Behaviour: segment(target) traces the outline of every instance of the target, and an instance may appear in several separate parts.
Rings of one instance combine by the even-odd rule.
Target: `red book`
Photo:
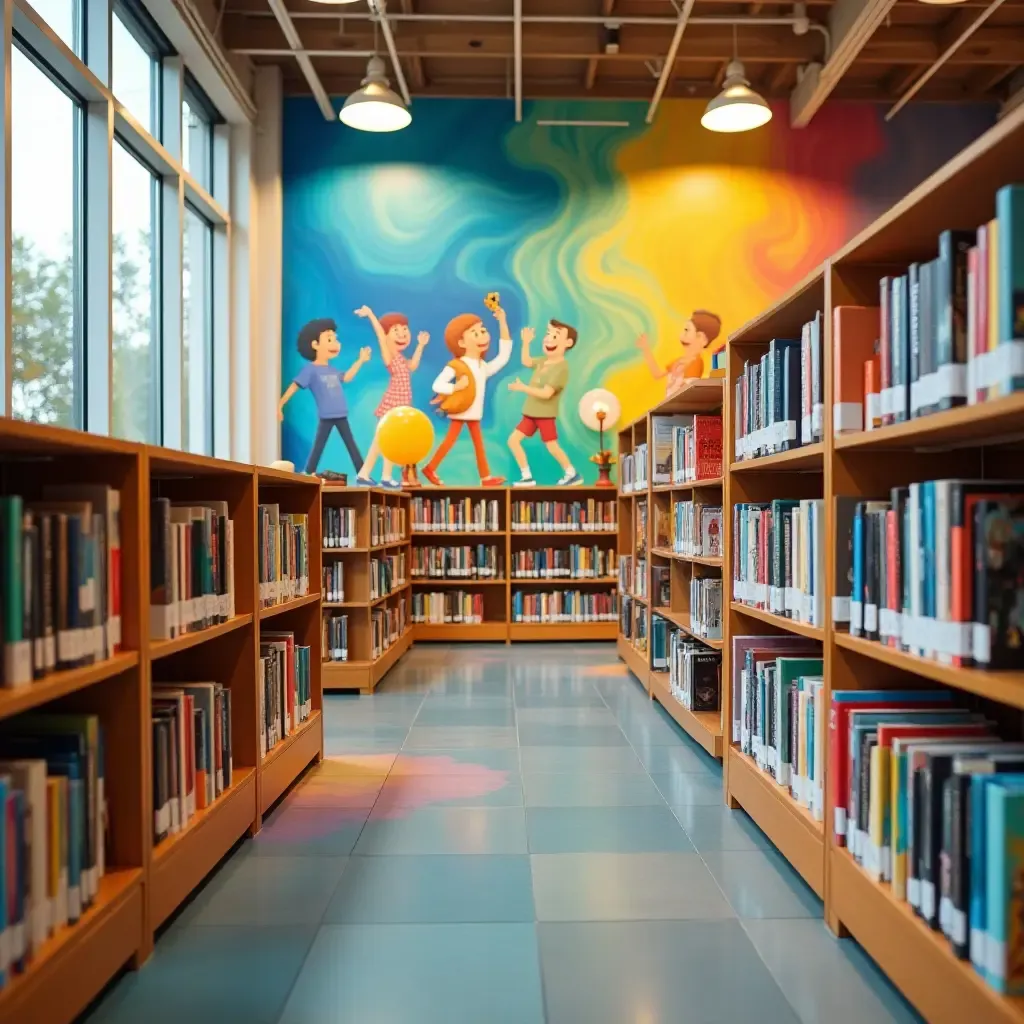
[[[899,535],[897,527],[895,510],[890,509],[886,514],[886,545],[887,549],[886,566],[886,592],[885,607],[889,610],[898,612],[901,608],[900,579],[900,568],[899,564],[900,550]],[[899,637],[891,635],[886,638],[886,645],[896,649],[899,645]]]
[[[720,415],[695,415],[693,424],[696,455],[696,479],[714,478],[722,475],[722,423]]]

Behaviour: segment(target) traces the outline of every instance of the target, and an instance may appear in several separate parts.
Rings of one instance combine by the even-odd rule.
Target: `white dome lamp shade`
[[[366,76],[362,81],[361,87],[347,98],[339,115],[342,123],[354,129],[372,132],[389,132],[403,129],[411,123],[411,115],[399,96],[390,87],[383,60],[377,56],[372,56],[368,63]]]
[[[771,120],[772,112],[766,100],[750,87],[742,62],[735,59],[728,64],[721,92],[709,102],[701,119],[702,126],[711,131],[723,133],[736,133],[756,129]]]

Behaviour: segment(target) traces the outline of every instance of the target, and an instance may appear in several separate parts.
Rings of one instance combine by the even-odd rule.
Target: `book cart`
[[[120,651],[113,656],[0,691],[0,721],[5,725],[22,713],[40,711],[98,715],[103,731],[107,831],[105,869],[92,902],[75,923],[57,928],[0,992],[0,1022],[36,1021],[59,1024],[73,1021],[124,965],[140,966],[152,951],[155,932],[243,835],[258,831],[263,813],[309,763],[323,755],[319,663],[313,658],[310,719],[259,759],[258,634],[263,625],[294,630],[301,642],[318,642],[319,592],[260,610],[256,553],[257,501],[278,501],[281,507],[310,515],[310,528],[319,529],[319,480],[62,429],[0,418],[0,486],[3,494],[37,498],[48,483],[109,486],[120,494],[121,608]],[[215,626],[164,640],[150,639],[150,501],[158,496],[184,502],[225,501],[234,527],[234,615]],[[231,691],[232,784],[177,832],[153,844],[154,816],[151,686],[157,682],[213,679]],[[311,582],[319,581],[319,546],[309,550]]]
[[[824,498],[825,619],[821,628],[732,602],[726,623],[725,680],[732,680],[731,638],[741,633],[789,633],[818,640],[823,648],[825,701],[836,691],[949,687],[962,701],[1001,723],[1003,736],[1020,736],[1020,712],[1024,707],[1024,673],[956,667],[858,636],[832,623],[842,538],[837,536],[837,499],[874,499],[888,494],[890,488],[932,479],[1016,479],[1024,475],[1024,396],[1019,392],[867,430],[833,434],[834,366],[833,309],[843,305],[878,306],[881,278],[905,272],[912,261],[934,259],[939,234],[946,229],[973,230],[993,218],[996,192],[1003,185],[1024,180],[1024,108],[1017,108],[852,240],[831,259],[729,338],[729,382],[735,381],[745,358],[764,351],[769,339],[799,336],[799,328],[820,310],[823,314],[824,441],[760,459],[731,463],[726,482],[726,564],[730,566],[732,508],[739,502],[803,496]],[[875,882],[832,835],[832,799],[826,774],[824,822],[817,822],[737,748],[729,712],[724,785],[729,806],[742,806],[824,901],[825,922],[836,935],[852,935],[925,1018],[936,1024],[958,1024],[963,1021],[1024,1022],[1024,999],[1004,997],[984,981],[970,962],[955,958],[943,933],[932,929],[893,894],[889,884]],[[726,456],[732,456],[732,409],[726,415]]]
[[[343,600],[323,602],[323,620],[340,615],[347,619],[347,639],[346,660],[322,660],[323,686],[328,691],[357,689],[364,694],[370,694],[413,643],[413,632],[409,624],[410,600],[410,499],[408,493],[381,488],[347,487],[323,484],[322,497],[325,532],[329,510],[338,510],[352,526],[351,533],[344,535],[339,543],[330,543],[325,535],[322,555],[324,565],[337,562],[343,567]],[[395,579],[390,591],[371,598],[371,572],[380,559],[405,554],[406,577]],[[396,510],[404,524],[401,532],[390,539],[372,536],[373,518],[386,510]],[[380,634],[380,609],[401,621],[397,635]]]
[[[514,599],[517,592],[525,594],[579,589],[582,593],[607,591],[617,586],[618,575],[578,577],[515,577],[514,564],[518,553],[543,548],[584,543],[615,551],[618,534],[615,530],[556,529],[540,523],[538,528],[520,529],[515,518],[517,501],[541,502],[610,501],[615,497],[612,488],[588,486],[558,487],[535,486],[494,488],[468,487],[423,488],[415,494],[426,501],[443,497],[472,502],[497,501],[497,523],[484,523],[498,529],[432,529],[412,518],[412,539],[414,548],[455,545],[496,545],[502,560],[503,572],[495,577],[431,576],[412,578],[413,591],[423,593],[454,590],[482,594],[483,622],[413,623],[412,634],[414,641],[448,641],[507,642],[518,641],[590,641],[615,639],[615,622],[514,622]]]
[[[722,501],[722,476],[685,483],[654,484],[652,417],[685,413],[709,414],[721,411],[723,402],[723,382],[721,378],[693,380],[641,418],[619,431],[619,457],[633,453],[638,445],[650,440],[647,458],[646,487],[619,494],[620,545],[624,553],[636,557],[638,503],[647,501],[646,544],[646,597],[632,596],[641,605],[647,618],[645,634],[649,648],[654,616],[660,616],[702,644],[719,651],[723,649],[723,640],[704,638],[691,629],[690,602],[690,580],[696,576],[721,576],[724,558],[681,554],[671,549],[655,545],[654,526],[656,508],[671,519],[675,501],[697,500]],[[617,645],[618,653],[652,698],[658,701],[681,728],[714,757],[721,759],[723,752],[724,683],[723,700],[719,712],[697,712],[687,709],[671,694],[669,671],[656,671],[650,666],[650,650],[639,651],[620,630]],[[652,582],[655,566],[669,566],[670,600],[668,605],[657,605]]]

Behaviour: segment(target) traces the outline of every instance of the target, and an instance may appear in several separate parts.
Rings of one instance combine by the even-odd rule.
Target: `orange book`
[[[872,359],[877,352],[880,326],[880,307],[840,306],[835,308],[833,315],[834,388],[833,429],[834,434],[864,430],[867,425],[865,421],[866,379],[860,371],[867,361]],[[877,382],[874,389],[878,390]]]
[[[865,429],[875,429],[881,426],[882,422],[879,386],[880,388],[880,367],[879,358],[877,353],[864,363],[865,424]]]

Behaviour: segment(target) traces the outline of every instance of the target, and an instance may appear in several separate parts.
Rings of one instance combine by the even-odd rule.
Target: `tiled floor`
[[[141,971],[123,976],[89,1017],[90,1024],[580,1024],[728,1024],[752,1018],[762,1024],[910,1024],[918,1019],[852,941],[835,941],[822,925],[820,904],[746,816],[722,807],[720,766],[687,739],[617,662],[611,645],[579,647],[418,647],[407,656],[375,697],[329,697],[325,712],[327,757],[275,810],[256,839],[243,844],[176,918]]]

